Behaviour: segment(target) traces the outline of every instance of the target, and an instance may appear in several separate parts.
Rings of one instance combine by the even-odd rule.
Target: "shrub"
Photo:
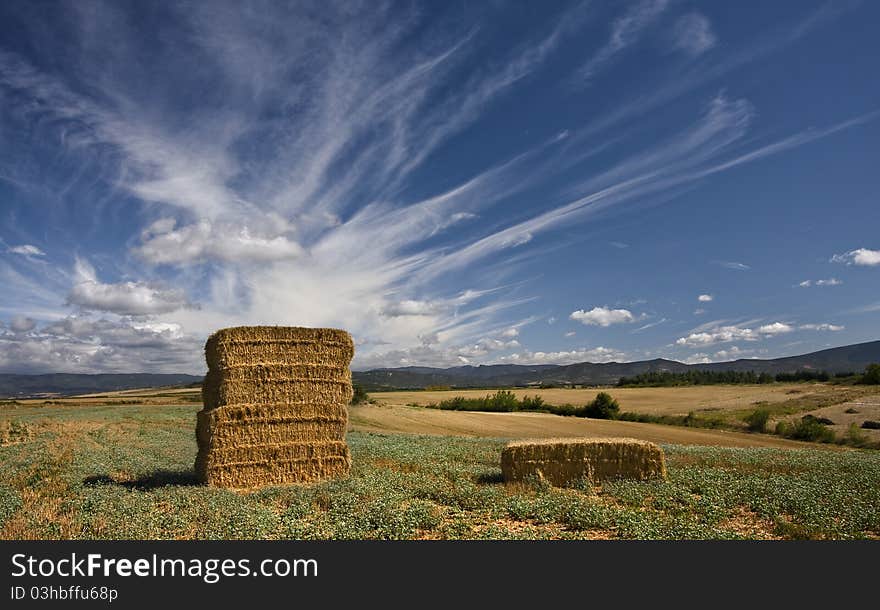
[[[583,415],[587,417],[599,419],[612,419],[616,418],[620,410],[619,403],[609,394],[605,392],[600,392],[593,401],[586,405]]]
[[[817,419],[811,416],[805,416],[791,427],[786,435],[790,438],[798,440],[826,442],[834,442],[835,438],[834,432],[828,428]]]
[[[547,406],[544,401],[540,396],[536,395],[532,397],[525,395],[522,400],[520,409],[524,410],[535,411],[540,410],[544,410]]]
[[[874,363],[869,365],[865,370],[865,371],[859,383],[873,385],[880,385],[880,364]]]
[[[767,423],[770,417],[770,411],[767,409],[759,408],[747,415],[744,420],[747,424],[749,431],[756,432],[764,432],[766,429]]]
[[[368,394],[364,388],[360,385],[354,384],[353,387],[353,396],[350,402],[351,405],[357,405],[366,403],[370,402],[370,398]]]
[[[861,431],[855,422],[850,424],[844,440],[847,444],[857,447],[865,447],[869,446],[869,439],[867,435]]]

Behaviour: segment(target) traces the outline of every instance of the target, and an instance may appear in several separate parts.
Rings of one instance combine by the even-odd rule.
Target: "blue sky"
[[[479,3],[77,2],[0,4],[0,372],[202,372],[202,342],[215,329],[244,323],[346,327],[358,342],[354,367],[620,361],[665,357],[692,363],[782,356],[880,338],[880,82],[877,78],[879,4],[871,2],[704,2],[637,0],[625,2]]]

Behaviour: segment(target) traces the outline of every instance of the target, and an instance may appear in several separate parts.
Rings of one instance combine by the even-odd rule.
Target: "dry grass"
[[[692,411],[727,411],[746,409],[758,402],[780,402],[792,398],[791,391],[808,394],[831,395],[841,392],[839,387],[827,384],[792,384],[744,385],[719,385],[649,388],[613,388],[609,390],[620,403],[621,411],[659,415],[685,415]],[[393,406],[403,406],[411,404],[426,405],[458,396],[473,398],[483,397],[492,391],[478,390],[371,392],[370,396],[381,403]],[[517,389],[511,390],[520,400],[525,396],[539,396],[547,403],[555,405],[583,405],[594,399],[599,389]]]
[[[629,437],[657,443],[733,447],[758,447],[803,448],[815,445],[770,435],[745,433],[711,429],[678,427],[666,425],[560,416],[538,413],[500,413],[443,411],[434,409],[400,406],[361,405],[349,407],[351,431],[382,432],[512,439],[561,437],[597,438],[602,437]],[[834,449],[834,446],[822,445],[822,449]]]

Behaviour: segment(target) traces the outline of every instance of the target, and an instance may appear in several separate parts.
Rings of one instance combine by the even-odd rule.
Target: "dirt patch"
[[[764,518],[744,507],[740,507],[735,511],[734,515],[718,523],[718,527],[722,529],[734,532],[746,538],[764,540],[778,540],[782,538],[777,534],[774,522],[770,519]]]

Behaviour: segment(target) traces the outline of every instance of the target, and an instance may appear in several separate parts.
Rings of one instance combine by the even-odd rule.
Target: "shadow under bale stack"
[[[208,371],[202,387],[204,409],[198,413],[196,434],[199,450],[195,466],[197,478],[210,485],[234,488],[249,488],[266,485],[308,482],[348,474],[351,461],[345,438],[348,405],[352,396],[350,365],[355,346],[348,332],[336,329],[258,326],[229,328],[214,333],[207,341],[205,349]]]

